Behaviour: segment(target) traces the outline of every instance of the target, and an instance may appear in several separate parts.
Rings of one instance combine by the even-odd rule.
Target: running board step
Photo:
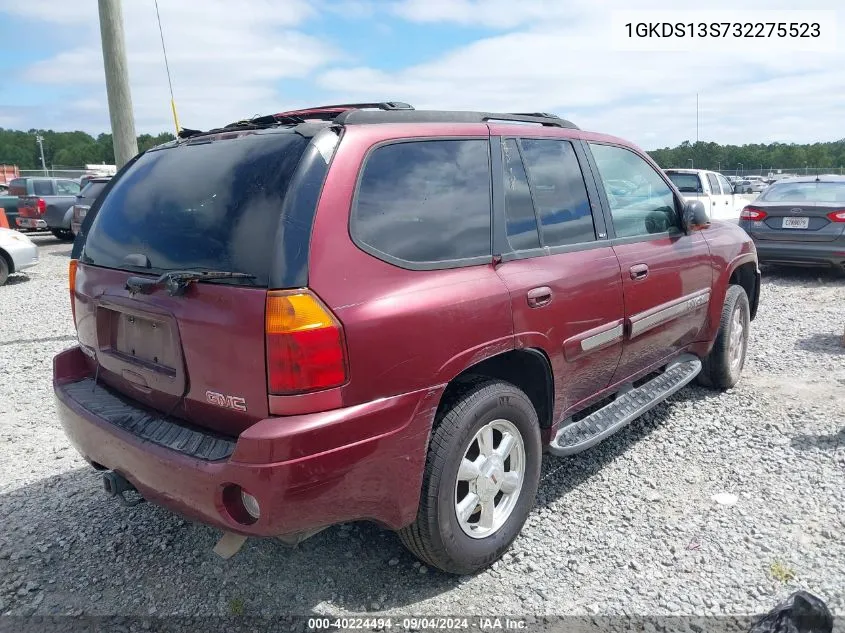
[[[561,427],[548,447],[549,453],[559,456],[569,456],[591,448],[682,388],[695,378],[702,368],[700,360],[692,355],[683,355],[668,365],[665,371],[646,383],[621,394],[612,402],[577,422],[571,423]]]

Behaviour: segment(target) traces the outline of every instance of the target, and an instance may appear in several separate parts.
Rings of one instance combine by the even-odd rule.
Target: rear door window
[[[538,229],[537,220],[527,177],[516,139],[506,139],[503,144],[504,190],[507,236],[510,246],[515,250],[526,250],[541,247]]]
[[[720,174],[717,174],[717,177],[722,189],[722,193],[725,195],[731,195],[733,192],[733,187],[725,177]]]
[[[526,139],[520,141],[534,201],[540,222],[544,245],[551,247],[595,241],[596,235],[591,208],[584,179],[574,148],[569,141],[552,139]]]
[[[720,195],[720,189],[718,181],[714,173],[707,173],[707,177],[710,189],[711,195]]]
[[[489,139],[459,139],[455,140],[425,140],[394,143],[375,148],[365,161],[350,221],[351,236],[361,248],[379,258],[410,267],[438,267],[474,263],[476,258],[491,256],[491,181],[489,157]]]
[[[38,196],[49,196],[54,195],[55,191],[54,190],[53,181],[47,180],[35,180],[32,184],[32,191],[33,195]]]
[[[288,185],[309,140],[297,134],[286,132],[270,132],[216,140],[203,137],[172,147],[148,152],[139,158],[116,182],[102,203],[88,233],[81,258],[85,263],[137,271],[137,262],[146,260],[151,272],[184,269],[220,270],[253,274],[255,284],[267,286],[277,230]]]

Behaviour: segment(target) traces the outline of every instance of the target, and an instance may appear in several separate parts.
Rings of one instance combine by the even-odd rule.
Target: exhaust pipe
[[[106,494],[111,497],[119,497],[123,504],[129,506],[134,506],[144,500],[139,494],[138,498],[130,501],[123,494],[127,492],[137,492],[135,486],[120,474],[113,471],[108,471],[103,474],[103,484]]]

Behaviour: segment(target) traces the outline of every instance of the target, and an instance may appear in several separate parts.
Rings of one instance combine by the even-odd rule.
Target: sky
[[[638,45],[652,50],[632,50],[618,39],[621,11],[674,22],[679,13],[707,6],[708,16],[719,21],[731,20],[736,1],[585,0],[158,0],[180,122],[186,128],[207,129],[256,115],[328,103],[374,101],[405,101],[419,108],[556,113],[586,129],[622,136],[649,150],[695,140],[734,144],[831,141],[845,138],[845,8],[836,13],[838,0],[748,0],[741,5],[759,21],[773,20],[777,9],[826,10],[821,26],[832,47],[822,51],[797,50],[809,42],[749,40],[733,47],[728,41],[638,40]],[[110,131],[96,0],[0,0],[0,128],[82,130],[94,134]],[[154,0],[123,0],[131,91],[138,134],[175,130]]]

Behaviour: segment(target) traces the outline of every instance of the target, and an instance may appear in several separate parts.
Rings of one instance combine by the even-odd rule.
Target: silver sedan
[[[16,273],[36,265],[39,261],[38,248],[29,237],[17,231],[5,228],[0,228],[0,286],[5,284],[10,274]]]

